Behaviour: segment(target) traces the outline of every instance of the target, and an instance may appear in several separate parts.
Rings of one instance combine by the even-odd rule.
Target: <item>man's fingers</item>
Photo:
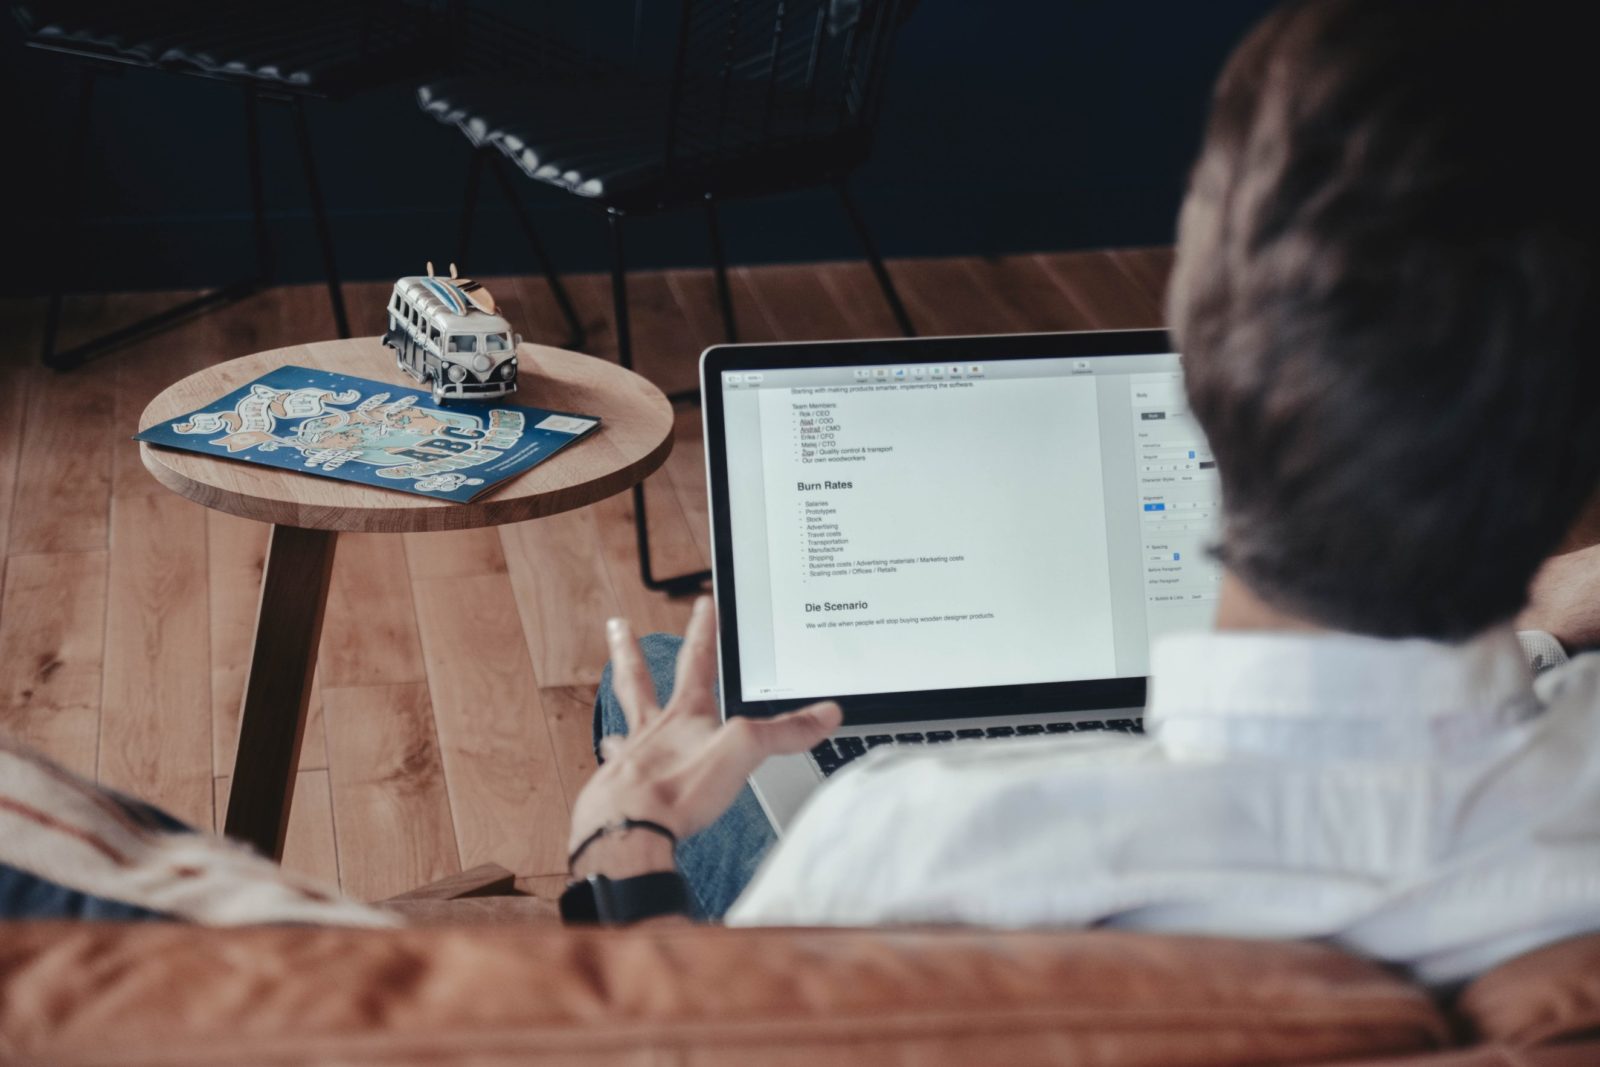
[[[613,618],[607,622],[607,637],[612,667],[612,688],[623,711],[631,734],[644,724],[658,708],[653,684],[641,651],[632,634],[631,628],[625,619]]]
[[[757,760],[770,756],[804,752],[831,735],[842,724],[843,712],[836,702],[826,701],[768,719],[745,718],[729,724],[744,723],[735,727],[736,742],[748,747]]]
[[[717,798],[707,810],[706,824],[721,813],[750,775],[768,756],[802,752],[816,744],[839,727],[843,713],[835,702],[823,702],[770,719],[735,718],[718,728],[702,758],[697,760],[682,784],[681,795],[686,798]]]
[[[625,738],[615,735],[607,735],[601,739],[599,747],[599,758],[601,762],[609,762],[617,757],[625,746]]]
[[[677,662],[674,703],[700,711],[714,711],[716,706],[711,694],[716,676],[716,615],[711,601],[707,596],[696,599]],[[681,705],[677,700],[681,696],[687,698]]]
[[[774,755],[804,752],[828,737],[843,723],[842,707],[834,701],[825,701],[761,722],[762,744],[767,755]]]

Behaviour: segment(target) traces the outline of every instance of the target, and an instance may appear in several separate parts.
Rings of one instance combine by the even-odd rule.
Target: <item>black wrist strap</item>
[[[569,856],[569,873],[575,866],[577,861],[586,850],[597,841],[608,834],[634,829],[642,829],[664,836],[675,848],[677,839],[673,831],[661,824],[650,820],[635,819],[624,817],[614,822],[606,824],[597,829],[580,842]]]
[[[571,884],[560,899],[560,916],[566,924],[627,924],[667,915],[686,915],[691,912],[687,883],[677,871],[661,871],[615,880],[598,875]]]

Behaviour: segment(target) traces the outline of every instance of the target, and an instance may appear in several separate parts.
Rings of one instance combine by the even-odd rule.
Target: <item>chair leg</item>
[[[637,550],[639,557],[641,582],[648,590],[663,592],[672,597],[696,594],[712,576],[711,570],[691,572],[668,578],[657,578],[653,573],[645,495],[643,483],[633,486],[632,495]]]
[[[66,249],[78,246],[77,232],[81,218],[81,188],[87,151],[88,135],[91,123],[95,72],[91,65],[85,65],[81,72],[78,105],[68,162],[67,180],[62,190],[56,214],[60,241],[50,252],[47,265],[50,272],[51,285],[40,362],[59,371],[71,366],[58,360],[55,346],[59,331],[64,295],[67,256]]]
[[[710,194],[706,194],[704,201],[708,231],[713,258],[714,273],[726,340],[729,344],[737,342],[737,327],[727,275],[726,259],[719,226],[715,200]]]
[[[269,284],[274,273],[270,240],[266,219],[264,184],[260,138],[258,97],[254,89],[246,89],[244,93],[248,168],[254,233],[259,278],[262,285]]]
[[[633,370],[633,359],[626,287],[626,263],[622,229],[624,216],[614,208],[606,211],[611,240],[612,263],[611,276],[614,311],[614,324],[620,365],[626,369]]]
[[[904,336],[915,337],[916,332],[863,218],[853,201],[846,182],[841,179],[836,186],[841,203],[867,255],[868,261],[893,315]]]
[[[693,572],[669,578],[657,578],[653,570],[645,493],[642,483],[634,485],[632,492],[633,514],[641,580],[646,589],[665,592],[672,597],[697,592],[710,577],[710,571]],[[624,214],[610,208],[607,213],[612,245],[612,283],[619,361],[624,368],[633,369],[633,358],[626,289],[626,263],[622,229]]]
[[[333,249],[331,232],[327,218],[315,165],[313,150],[301,100],[297,97],[291,101],[294,124],[305,171],[307,186],[322,255],[326,282],[339,338],[347,338],[351,336]]]
[[[477,148],[471,154],[454,262],[464,271],[468,271],[468,259],[472,232],[481,181],[482,171],[486,161],[486,149]]]
[[[568,325],[569,335],[565,344],[569,349],[580,350],[585,342],[585,331],[565,288],[533,226],[501,161],[488,154],[491,150],[481,148],[485,163],[511,205],[526,239],[532,249],[556,301]]]

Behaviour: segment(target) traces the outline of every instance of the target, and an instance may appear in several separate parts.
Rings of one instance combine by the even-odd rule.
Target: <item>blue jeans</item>
[[[690,886],[700,919],[719,921],[752,878],[760,862],[776,840],[776,834],[749,785],[744,786],[729,809],[710,827],[680,842],[676,850],[677,865]],[[644,637],[640,644],[659,700],[664,706],[674,686],[677,655],[683,639],[662,633]],[[595,704],[594,737],[597,759],[601,737],[627,735],[626,719],[612,689],[612,667],[605,666]]]

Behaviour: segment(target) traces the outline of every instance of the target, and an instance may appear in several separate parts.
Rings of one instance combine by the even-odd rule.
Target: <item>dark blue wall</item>
[[[1202,122],[1211,81],[1230,48],[1271,5],[1263,0],[1013,0],[925,0],[899,36],[876,154],[856,179],[860,200],[888,255],[979,254],[1166,242]],[[237,90],[196,80],[136,71],[99,84],[84,195],[87,220],[73,256],[73,289],[124,289],[204,285],[250,274],[252,259],[241,110]],[[399,86],[344,103],[312,106],[311,121],[342,268],[347,278],[390,278],[452,255],[466,165],[466,141],[418,111],[410,87]],[[5,169],[20,191],[9,194],[0,292],[38,290],[44,249],[60,232],[49,217],[53,190],[60,188],[74,84],[59,58],[25,50],[6,39]],[[749,262],[852,257],[859,253],[831,195],[807,193],[729,206],[724,233],[734,259]],[[320,266],[287,112],[270,106],[263,113],[273,234],[282,274],[293,281],[320,278]],[[604,221],[570,200],[525,184],[527,201],[563,269],[601,269],[605,264]],[[638,265],[702,264],[707,246],[697,214],[640,221],[632,228]],[[529,254],[488,185],[470,270],[484,274],[530,270]]]

